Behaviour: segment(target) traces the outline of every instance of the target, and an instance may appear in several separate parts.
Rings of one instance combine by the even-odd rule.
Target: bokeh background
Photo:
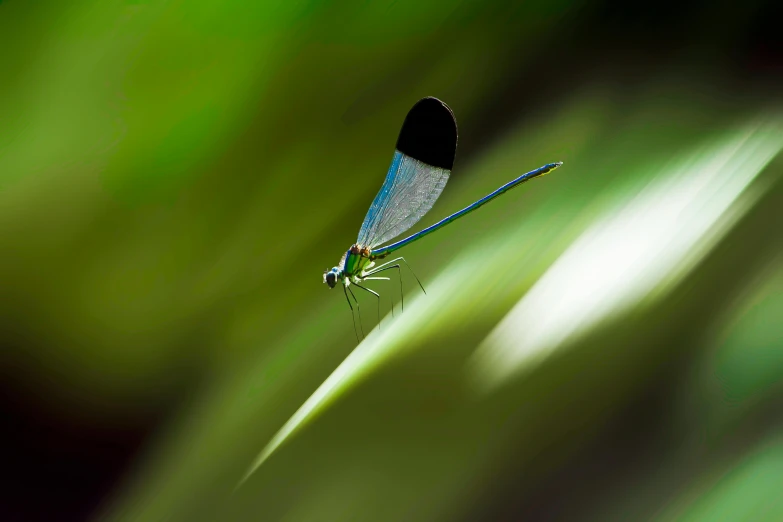
[[[55,1],[0,1],[0,453],[0,520],[220,521],[783,520],[783,55],[780,2],[568,0],[490,1]],[[553,161],[566,162],[556,173],[526,185],[403,252],[428,292],[424,295],[405,271],[406,308],[400,314],[398,281],[373,285],[383,295],[380,330],[373,297],[359,294],[366,338],[358,347],[344,296],[323,286],[321,275],[350,246],[388,167],[402,119],[415,101],[429,94],[445,100],[456,113],[461,133],[455,168],[446,191],[419,226],[429,225],[524,172]]]

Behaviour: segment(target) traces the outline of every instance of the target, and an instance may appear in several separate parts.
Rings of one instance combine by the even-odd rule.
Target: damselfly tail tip
[[[562,166],[563,162],[555,162],[553,163],[547,164],[533,172],[536,173],[531,177],[537,177],[546,175],[553,171],[559,167]]]

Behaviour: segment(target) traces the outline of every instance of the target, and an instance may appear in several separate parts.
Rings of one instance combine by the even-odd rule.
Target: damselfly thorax
[[[341,267],[346,277],[362,279],[368,274],[365,274],[375,266],[375,261],[385,258],[388,254],[375,254],[369,247],[358,244],[354,244],[346,253],[344,260]]]
[[[367,277],[376,265],[375,261],[383,258],[389,254],[378,255],[374,255],[369,247],[357,243],[351,246],[337,265],[330,270],[324,273],[324,281],[331,287],[335,286],[338,281],[342,282],[346,286],[352,284],[359,284]]]
[[[371,252],[369,247],[357,244],[353,244],[347,252],[343,264],[342,269],[346,278],[351,279],[360,279],[366,271],[370,270],[375,264],[371,256]]]

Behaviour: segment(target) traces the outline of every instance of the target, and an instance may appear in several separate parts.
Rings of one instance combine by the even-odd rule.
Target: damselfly
[[[463,209],[416,233],[386,246],[380,246],[406,231],[416,223],[430,210],[445,187],[454,163],[458,138],[456,121],[450,108],[444,102],[428,96],[416,103],[406,116],[396,144],[396,149],[383,185],[370,206],[360,230],[356,243],[349,248],[336,267],[323,273],[323,280],[331,289],[340,282],[353,316],[353,308],[349,294],[354,300],[358,312],[358,302],[350,287],[352,284],[380,299],[380,295],[362,284],[369,280],[389,280],[377,274],[396,268],[401,279],[400,262],[407,263],[403,257],[398,257],[379,265],[375,264],[405,246],[437,230],[480,207],[505,192],[531,179],[545,175],[560,166],[562,162],[548,164],[520,176]],[[423,285],[413,274],[423,291]],[[401,285],[401,306],[403,306]]]

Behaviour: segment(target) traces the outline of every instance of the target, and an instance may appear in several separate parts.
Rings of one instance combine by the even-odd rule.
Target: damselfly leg
[[[362,281],[373,280],[381,280],[390,281],[390,278],[386,277],[366,277],[362,279]],[[391,309],[392,317],[394,317],[393,298],[390,298],[391,305]]]
[[[355,304],[356,304],[356,309],[359,320],[359,323],[362,340],[365,336],[363,332],[363,327],[361,315],[360,306],[357,299],[352,291],[350,287],[345,287],[350,295],[353,299]]]
[[[392,269],[397,269],[400,282],[401,308],[404,312],[404,302],[401,269],[401,264],[391,264],[400,261],[402,261],[411,272],[422,290],[426,295],[426,291],[415,273],[404,258],[405,257],[398,257],[375,268],[366,274],[370,276]]]
[[[370,293],[376,297],[377,298],[378,320],[378,327],[380,330],[380,324],[381,320],[380,315],[380,295],[376,292],[368,288],[362,286],[357,283],[354,283],[355,286],[365,291]],[[383,279],[387,279],[389,278],[385,278]]]
[[[354,311],[353,307],[348,296],[347,287],[343,286],[345,296],[352,314],[352,319],[355,333],[357,340],[357,342],[360,342],[357,328],[356,327],[356,323]]]

